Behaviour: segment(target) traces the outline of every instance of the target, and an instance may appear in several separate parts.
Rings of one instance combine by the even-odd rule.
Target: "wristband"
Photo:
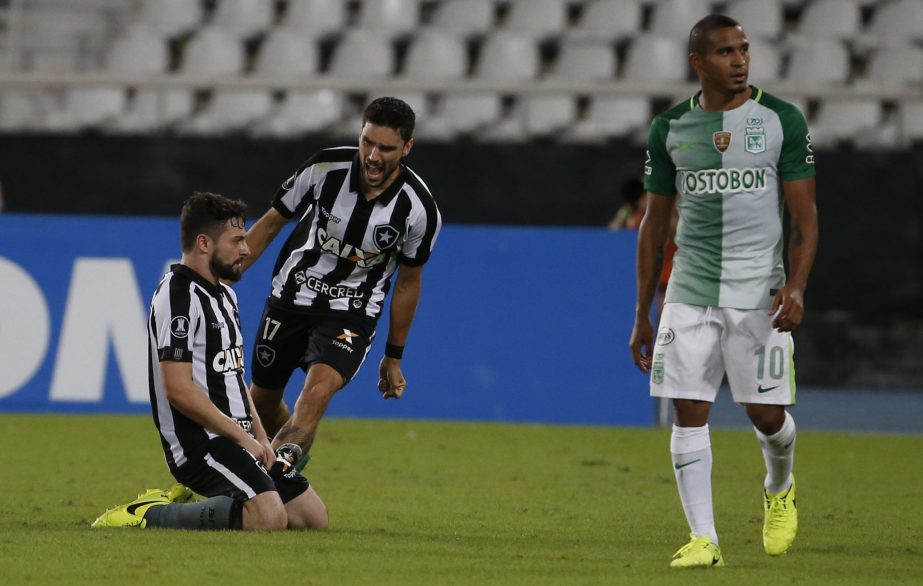
[[[404,350],[404,346],[400,346],[389,343],[386,343],[384,355],[387,357],[399,360],[401,359]]]

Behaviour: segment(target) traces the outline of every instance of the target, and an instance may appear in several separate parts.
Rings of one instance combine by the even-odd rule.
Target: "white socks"
[[[778,495],[786,491],[791,484],[791,474],[793,469],[796,432],[795,422],[791,415],[786,411],[785,420],[780,430],[773,435],[767,436],[754,428],[762,450],[767,470],[764,486],[769,495]]]
[[[711,484],[712,454],[710,446],[709,429],[707,424],[701,427],[683,427],[673,426],[670,445],[675,476],[682,506],[692,533],[695,537],[708,536],[716,545],[718,541],[714,520]]]

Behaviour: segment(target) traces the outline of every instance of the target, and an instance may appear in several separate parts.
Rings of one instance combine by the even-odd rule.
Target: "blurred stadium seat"
[[[567,7],[564,0],[512,0],[504,26],[506,30],[538,40],[547,37],[562,34],[567,26]]]
[[[254,72],[261,75],[276,76],[288,76],[296,78],[300,76],[308,76],[317,73],[319,66],[319,52],[313,39],[286,29],[280,28],[272,31],[264,40],[260,48],[254,64]]]
[[[392,74],[395,69],[395,59],[389,39],[385,36],[362,30],[349,30],[340,40],[334,50],[329,72],[330,76],[349,79],[365,79],[374,80],[383,78]]]
[[[347,20],[346,3],[341,0],[288,0],[280,26],[296,33],[317,37],[321,37],[340,32],[346,27]]]
[[[687,39],[692,26],[704,16],[710,13],[710,3],[706,0],[658,0],[653,5],[653,15],[650,30],[652,34],[664,36],[675,36],[683,40]]]
[[[624,79],[629,81],[650,82],[655,81],[678,82],[686,80],[688,72],[686,42],[669,36],[644,35],[634,39],[628,49],[623,75]]]
[[[583,6],[582,14],[576,25],[568,31],[568,35],[577,38],[586,38],[609,41],[632,37],[642,32],[642,3],[637,0],[587,0]]]
[[[239,39],[243,39],[266,32],[272,24],[274,16],[272,3],[265,0],[220,0],[211,18],[211,24],[226,31]]]
[[[453,34],[445,31],[431,30],[423,30],[414,36],[407,51],[402,72],[403,79],[420,81],[462,79],[467,73],[467,50],[463,41]]]
[[[783,29],[783,6],[779,0],[734,0],[727,5],[726,13],[742,24],[749,39],[753,42],[763,39],[775,39],[781,36]]]
[[[151,27],[165,37],[175,37],[190,32],[202,22],[204,15],[204,11],[201,2],[185,0],[142,0],[138,21]]]
[[[420,16],[420,9],[419,0],[365,0],[361,5],[357,27],[362,29],[392,38],[410,33],[419,26]]]
[[[540,62],[539,49],[533,40],[527,36],[503,31],[495,31],[484,39],[474,75],[477,79],[484,80],[505,81],[535,79],[538,75],[540,68]]]
[[[443,0],[437,4],[430,26],[434,29],[445,31],[455,34],[465,36],[484,34],[493,27],[494,19],[494,5],[492,0]]]

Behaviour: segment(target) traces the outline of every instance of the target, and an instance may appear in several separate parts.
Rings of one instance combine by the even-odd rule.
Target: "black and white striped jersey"
[[[340,147],[319,151],[282,185],[273,202],[273,207],[287,219],[300,214],[299,222],[286,242],[276,262],[272,284],[272,299],[286,307],[316,311],[344,311],[356,316],[377,319],[390,286],[390,279],[399,264],[419,266],[428,260],[441,227],[441,217],[431,193],[420,177],[402,163],[399,176],[390,187],[369,203],[360,192],[358,147]]]
[[[152,299],[148,325],[149,347],[149,384],[151,405],[155,424],[158,428],[168,467],[174,471],[186,461],[188,455],[202,449],[205,443],[216,435],[187,417],[168,402],[159,363],[163,361],[192,362],[193,381],[223,413],[234,419],[247,431],[251,430],[252,418],[244,377],[244,354],[236,294],[225,284],[214,285],[186,265],[175,264],[162,279]]]

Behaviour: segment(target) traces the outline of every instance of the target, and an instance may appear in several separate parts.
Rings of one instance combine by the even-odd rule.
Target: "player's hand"
[[[781,332],[789,332],[797,328],[800,324],[804,314],[803,293],[801,290],[790,285],[785,285],[773,298],[772,304],[769,310],[769,314],[774,316],[772,326]]]
[[[379,367],[379,376],[378,389],[382,394],[382,398],[386,400],[390,398],[400,399],[406,387],[406,381],[402,373],[400,366],[400,360],[385,356],[382,360]]]
[[[276,461],[276,455],[274,451],[267,440],[262,442],[258,441],[248,434],[246,434],[247,439],[242,446],[256,458],[262,465],[268,471]]]
[[[634,364],[644,373],[649,373],[651,366],[651,358],[653,351],[653,326],[649,319],[640,318],[636,318],[629,343],[629,346]]]

